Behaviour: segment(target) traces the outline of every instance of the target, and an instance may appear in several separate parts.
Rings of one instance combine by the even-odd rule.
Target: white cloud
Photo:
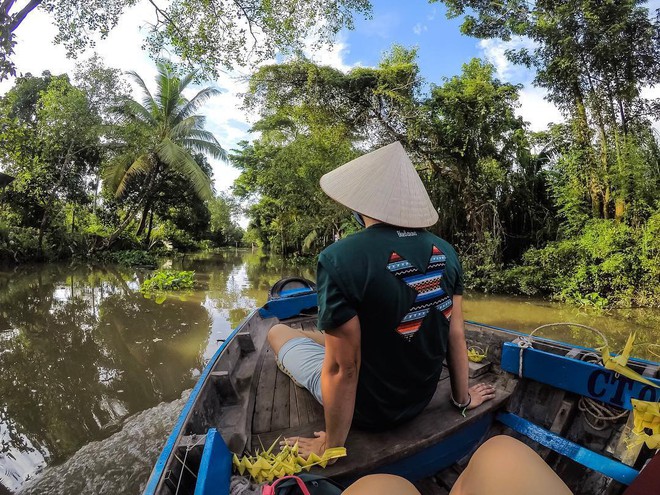
[[[417,23],[413,28],[413,30],[414,34],[418,35],[418,36],[422,34],[423,32],[428,31],[428,26],[425,26],[427,25],[421,23]]]
[[[643,98],[650,100],[655,100],[660,99],[660,85],[651,87],[649,86],[642,88],[640,95]],[[660,120],[654,119],[652,121],[652,125],[657,134],[660,136]]]
[[[520,107],[516,109],[516,114],[522,117],[529,124],[532,131],[541,131],[547,129],[549,123],[559,123],[565,120],[555,105],[544,98],[547,94],[545,90],[528,85],[523,88],[519,94]]]
[[[520,107],[516,108],[516,114],[520,116],[530,124],[530,130],[539,131],[546,129],[549,123],[559,123],[565,120],[555,105],[544,98],[548,94],[544,89],[536,87],[532,84],[534,73],[525,67],[513,64],[506,58],[506,51],[510,49],[524,48],[533,49],[534,45],[532,41],[522,37],[518,37],[507,42],[493,39],[480,40],[478,44],[484,58],[495,66],[497,77],[504,81],[517,84],[522,84],[523,88],[519,94]]]
[[[437,7],[432,7],[431,12],[427,15],[427,19],[430,21],[432,21],[436,18],[437,12]]]
[[[526,48],[530,50],[534,49],[534,44],[531,40],[521,37],[517,37],[505,42],[495,39],[488,39],[480,40],[478,44],[479,48],[482,52],[484,57],[495,66],[497,75],[500,78],[507,81],[531,79],[531,72],[525,67],[511,63],[506,56],[506,50]]]
[[[325,45],[319,48],[313,48],[311,42],[307,43],[304,53],[309,59],[319,64],[329,66],[342,71],[346,72],[358,65],[359,63],[350,65],[346,64],[345,59],[350,52],[347,41],[347,37],[344,33],[340,33],[335,41],[331,46]]]

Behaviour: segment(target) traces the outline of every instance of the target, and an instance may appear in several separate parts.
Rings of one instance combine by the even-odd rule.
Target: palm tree
[[[213,196],[211,180],[194,159],[192,153],[203,153],[222,160],[227,160],[227,154],[212,133],[204,129],[205,117],[195,114],[201,105],[220,91],[207,86],[188,101],[182,94],[195,78],[195,72],[180,79],[172,73],[166,64],[158,64],[157,93],[152,95],[142,78],[135,72],[128,72],[143,92],[142,103],[128,98],[116,111],[122,119],[121,125],[124,130],[129,129],[131,133],[142,138],[137,146],[131,144],[126,140],[119,146],[125,150],[104,169],[103,180],[117,198],[124,198],[130,190],[133,201],[124,218],[117,229],[106,241],[105,247],[110,246],[130,224],[142,207],[142,214],[138,235],[142,233],[152,205],[152,199],[168,174],[178,173],[186,177],[200,199],[209,201]]]

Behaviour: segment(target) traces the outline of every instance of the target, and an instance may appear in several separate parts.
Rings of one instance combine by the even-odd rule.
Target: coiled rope
[[[569,322],[559,322],[555,323],[545,324],[536,328],[528,335],[519,337],[518,341],[518,345],[520,349],[519,356],[519,370],[518,374],[520,378],[523,378],[523,359],[524,349],[533,348],[533,344],[534,342],[533,337],[536,332],[540,330],[548,327],[565,326],[583,328],[598,334],[604,342],[605,346],[608,346],[608,341],[604,334],[595,328],[581,324]]]
[[[595,400],[589,397],[581,396],[578,403],[578,408],[583,414],[584,421],[593,429],[597,431],[605,430],[611,424],[629,415],[629,411]],[[596,353],[590,352],[581,356],[581,360],[596,364],[602,364],[602,358]]]
[[[599,431],[603,430],[613,423],[627,416],[629,411],[597,401],[589,397],[581,396],[578,403],[578,408],[583,414],[584,421],[593,429]],[[605,335],[600,331],[592,327],[582,324],[567,322],[561,322],[557,323],[545,324],[534,329],[529,335],[518,338],[518,345],[520,349],[519,356],[519,367],[518,374],[520,378],[523,378],[523,361],[524,349],[533,348],[534,341],[533,336],[536,332],[544,328],[559,326],[579,327],[593,332],[600,336],[603,341],[605,346],[608,347],[608,341]],[[582,360],[602,365],[602,359],[597,353],[589,352],[581,357]]]

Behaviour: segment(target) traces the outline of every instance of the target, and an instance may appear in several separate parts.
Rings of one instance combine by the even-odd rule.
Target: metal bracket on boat
[[[241,351],[242,355],[248,354],[255,351],[256,349],[254,342],[249,332],[241,332],[236,335],[237,342]]]
[[[215,379],[218,390],[218,394],[222,399],[224,404],[232,405],[238,403],[239,396],[229,371],[212,371],[210,374],[213,379]]]

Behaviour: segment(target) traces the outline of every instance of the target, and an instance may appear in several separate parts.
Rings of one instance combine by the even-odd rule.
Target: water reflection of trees
[[[202,353],[208,342],[209,316],[198,300],[182,301],[171,299],[159,306],[134,291],[135,273],[112,270],[73,269],[56,266],[49,266],[33,270],[0,275],[0,417],[8,431],[2,450],[15,449],[21,452],[28,448],[26,438],[41,452],[55,462],[60,461],[89,441],[109,435],[119,419],[126,415],[153,405],[162,400],[171,400],[192,383],[192,369],[201,367]]]
[[[294,276],[304,276],[313,278],[313,271],[306,267],[297,267],[281,257],[266,255],[258,251],[227,249],[211,255],[186,256],[176,262],[176,268],[196,271],[198,281],[207,298],[213,302],[215,308],[225,312],[231,326],[235,327],[253,309],[264,304],[267,297],[268,290],[279,278]]]
[[[164,401],[172,400],[193,383],[193,369],[201,369],[205,352],[215,350],[215,337],[208,332],[216,326],[234,327],[254,308],[264,303],[270,286],[280,278],[290,276],[313,278],[314,268],[299,268],[279,258],[243,250],[227,250],[211,256],[187,256],[172,263],[175,268],[195,270],[198,290],[185,298],[169,297],[162,306],[143,298],[136,290],[147,272],[116,268],[56,265],[20,268],[10,272],[0,272],[0,427],[4,431],[0,452],[0,471],[12,472],[11,455],[19,454],[40,461],[44,456],[52,463],[60,462],[91,440],[104,438],[120,427],[122,417]]]

